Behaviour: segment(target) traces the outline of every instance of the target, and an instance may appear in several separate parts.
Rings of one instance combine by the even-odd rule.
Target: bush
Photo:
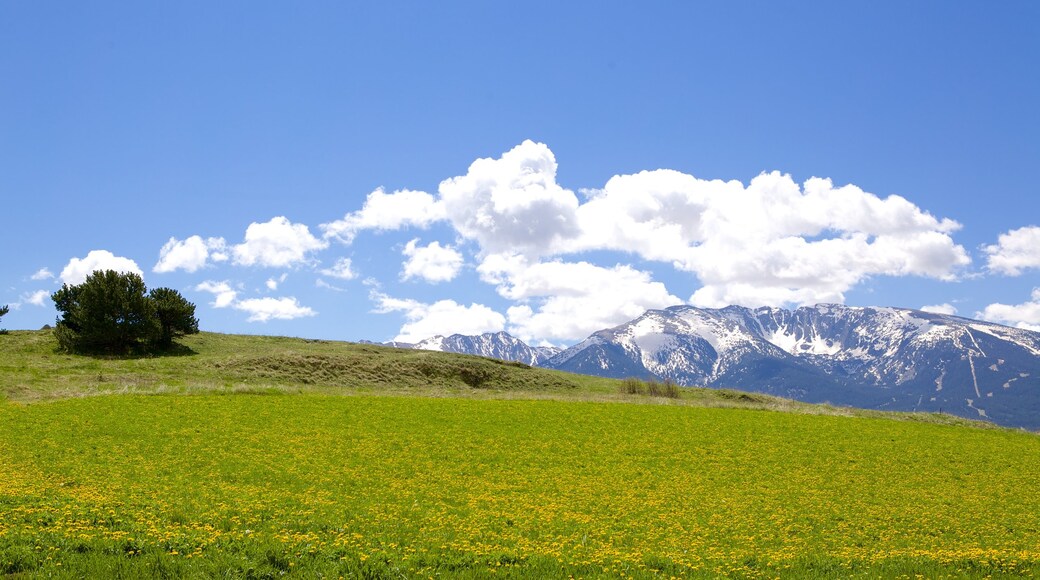
[[[620,393],[626,394],[647,395],[658,397],[680,398],[680,389],[678,385],[670,379],[665,379],[662,383],[654,379],[646,381],[630,377],[622,380],[619,386]]]
[[[626,394],[640,394],[638,395],[646,394],[646,384],[641,380],[633,377],[629,377],[622,380],[619,388],[621,393]]]
[[[175,291],[167,288],[160,288],[147,295],[145,284],[139,275],[108,270],[92,272],[80,285],[65,285],[51,296],[61,316],[58,321],[54,332],[60,348],[67,352],[98,352],[119,354],[170,346],[174,337],[198,332],[198,323],[194,316],[194,306]]]
[[[648,391],[651,396],[655,396],[673,398],[679,398],[680,394],[678,385],[672,379],[666,379],[662,382],[658,382],[655,380],[650,381],[648,385]]]

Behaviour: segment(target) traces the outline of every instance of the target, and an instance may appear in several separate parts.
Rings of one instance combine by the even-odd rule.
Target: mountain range
[[[570,348],[532,347],[505,332],[468,336],[433,337],[416,344],[390,343],[402,347],[472,354],[589,375],[669,380],[684,386],[722,387],[773,394],[802,401],[883,410],[941,412],[1032,430],[1040,430],[1040,333],[960,317],[909,309],[822,304],[793,310],[767,307],[754,309],[734,306],[714,310],[684,305],[649,311],[627,323],[597,332]]]

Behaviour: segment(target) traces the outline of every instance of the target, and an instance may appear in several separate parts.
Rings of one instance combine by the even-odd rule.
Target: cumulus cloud
[[[556,182],[557,162],[552,152],[543,144],[526,141],[497,158],[477,159],[464,175],[442,181],[438,191],[448,220],[463,238],[477,242],[483,260],[512,256],[529,264],[590,251],[621,251],[643,259],[672,264],[676,269],[694,274],[703,285],[689,299],[699,306],[750,305],[798,305],[819,302],[843,302],[845,292],[872,276],[921,276],[947,280],[955,279],[970,262],[967,252],[951,238],[961,225],[950,219],[938,218],[896,194],[883,198],[852,185],[837,187],[828,179],[812,178],[801,185],[781,172],[762,173],[745,185],[738,181],[703,180],[674,170],[659,170],[612,177],[602,189],[582,190],[583,202]]]
[[[649,309],[663,308],[681,303],[680,299],[670,293],[662,283],[653,281],[649,273],[624,265],[607,268],[585,262],[569,263],[556,261],[528,264],[523,257],[492,255],[477,268],[484,281],[496,284],[501,296],[521,303],[508,309],[509,331],[526,340],[544,340],[567,341],[582,339],[595,331],[620,324],[640,315]]]
[[[556,184],[557,163],[553,154],[546,145],[527,140],[497,159],[487,158],[476,160],[469,168],[467,174],[445,180],[439,186],[440,200],[451,223],[463,237],[477,241],[484,252],[493,253],[507,251],[524,253],[531,256],[550,253],[564,241],[580,234],[576,213],[579,203],[573,192]]]
[[[247,227],[244,243],[232,246],[232,253],[235,264],[244,266],[287,267],[306,261],[309,253],[328,247],[328,243],[313,236],[305,224],[292,224],[285,216],[278,216],[265,223],[252,223]]]
[[[290,320],[303,317],[313,316],[317,313],[309,307],[300,305],[295,297],[269,297],[238,300],[238,292],[232,288],[228,282],[206,281],[194,287],[196,291],[208,292],[214,295],[214,301],[210,305],[215,308],[225,308],[229,307],[249,313],[248,322],[266,322],[272,319]],[[278,280],[271,278],[268,282],[273,282],[277,285]],[[280,278],[284,282],[285,274]]]
[[[983,246],[982,250],[987,256],[987,267],[990,271],[1013,276],[1019,276],[1023,270],[1034,268],[1040,268],[1040,227],[1034,226],[1026,226],[1000,235],[997,244]]]
[[[39,290],[29,294],[24,298],[24,302],[36,306],[44,306],[51,295],[47,290]]]
[[[266,322],[272,319],[291,320],[303,317],[315,316],[316,312],[308,307],[300,305],[295,297],[285,297],[279,298],[266,297],[241,300],[233,304],[233,308],[250,313],[247,322]]]
[[[44,267],[39,270],[31,276],[31,280],[38,281],[54,278],[54,275],[48,268]]]
[[[123,273],[132,273],[143,276],[143,272],[132,259],[116,256],[106,250],[92,250],[83,258],[72,258],[59,275],[62,282],[66,284],[75,285],[83,283],[90,274],[99,270],[112,270]]]
[[[607,249],[630,252],[648,260],[671,262],[676,268],[696,274],[703,285],[689,300],[696,305],[714,307],[737,303],[751,306],[841,302],[848,289],[872,275],[916,275],[951,280],[970,260],[964,248],[954,243],[950,234],[961,227],[953,220],[936,218],[900,196],[879,197],[852,185],[836,187],[827,179],[811,178],[801,187],[788,175],[777,172],[760,174],[746,186],[737,181],[709,181],[671,170],[659,170],[612,177],[603,189],[586,192],[589,198],[577,211],[583,235],[568,242],[567,251]]]
[[[220,282],[212,281],[206,281],[199,284],[195,287],[196,291],[208,292],[214,294],[214,301],[210,304],[215,308],[224,308],[232,305],[235,301],[237,297],[237,292],[225,281]]]
[[[649,273],[623,263],[605,267],[602,256],[612,256],[611,261],[663,263],[688,276],[694,292],[686,299],[695,305],[717,307],[731,304],[792,306],[822,302],[843,302],[847,291],[876,276],[916,276],[955,281],[971,262],[966,250],[952,239],[961,224],[932,214],[899,195],[880,196],[853,185],[838,185],[815,176],[801,183],[780,172],[763,173],[747,182],[708,180],[666,169],[614,176],[600,189],[573,191],[557,183],[557,159],[545,144],[525,141],[500,156],[475,160],[462,175],[443,180],[434,194],[410,190],[370,192],[361,208],[323,226],[319,240],[305,226],[281,217],[248,227],[244,242],[227,249],[235,264],[284,267],[310,261],[312,253],[327,247],[332,239],[351,244],[359,232],[425,228],[437,223],[449,224],[458,236],[451,246],[411,239],[404,247],[401,280],[452,281],[464,265],[462,247],[476,256],[480,278],[513,304],[504,315],[480,304],[463,305],[449,300],[429,303],[373,294],[380,312],[403,312],[407,321],[398,338],[411,341],[454,332],[476,333],[506,328],[528,340],[571,341],[638,316],[645,310],[683,302]],[[1005,234],[997,245],[985,247],[989,270],[1013,274],[1040,265],[1040,257],[1029,252],[1040,240],[1040,228],[1031,227]],[[181,242],[172,238],[160,261],[187,265],[204,263],[198,237]],[[317,271],[328,280],[356,278],[349,258],[340,258],[331,266]],[[953,306],[942,304],[925,308],[946,312]],[[222,304],[245,304],[233,295]],[[277,279],[270,278],[268,289],[278,289]]]
[[[209,261],[218,262],[226,261],[228,258],[226,241],[222,238],[210,238],[204,239],[195,234],[184,240],[178,240],[172,236],[160,250],[160,259],[153,268],[153,272],[160,273],[168,273],[179,269],[189,272],[194,272],[206,266]]]
[[[996,303],[986,306],[983,311],[976,313],[976,317],[984,320],[1040,332],[1040,288],[1033,288],[1029,301],[1015,305]]]
[[[340,220],[321,225],[325,238],[333,238],[345,243],[351,243],[358,232],[368,229],[379,230],[396,230],[407,226],[426,227],[445,218],[444,206],[431,195],[423,191],[401,190],[388,194],[380,187],[368,195],[361,210],[347,214]]]
[[[407,321],[393,340],[401,342],[414,343],[436,335],[447,335],[456,334],[473,335],[504,330],[505,317],[487,306],[480,304],[461,305],[452,300],[441,300],[431,304],[423,303],[415,300],[394,298],[378,292],[372,292],[371,297],[377,304],[375,312],[379,313],[402,312]]]
[[[352,263],[350,258],[339,258],[332,267],[320,270],[321,274],[339,279],[348,280],[354,279],[357,275],[352,269]]]
[[[948,303],[941,304],[921,306],[920,310],[926,312],[937,314],[951,315],[955,315],[958,311],[956,307]]]
[[[21,310],[22,306],[29,305],[43,307],[51,303],[51,292],[44,290],[38,290],[31,292],[23,292],[19,297],[18,301],[12,302],[5,304],[12,310],[17,311]],[[4,303],[0,303],[0,306],[4,306]]]
[[[454,279],[463,265],[463,256],[451,246],[441,246],[439,242],[435,241],[426,246],[417,246],[418,239],[413,239],[407,243],[402,253],[409,258],[403,263],[402,280],[408,280],[414,278],[421,278],[431,283],[444,282]]]

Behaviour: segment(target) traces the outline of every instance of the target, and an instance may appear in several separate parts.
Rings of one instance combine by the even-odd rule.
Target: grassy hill
[[[295,339],[204,334],[189,338],[175,357],[101,359],[57,355],[46,332],[13,332],[0,342],[0,489],[0,575],[60,577],[640,577],[950,577],[1016,577],[1040,572],[1040,436],[974,426],[950,417],[856,413],[725,391],[685,390],[680,400],[621,394],[618,383],[464,356]]]

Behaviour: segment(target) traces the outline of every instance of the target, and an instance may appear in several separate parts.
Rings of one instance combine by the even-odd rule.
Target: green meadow
[[[187,338],[169,357],[106,359],[56,354],[49,332],[13,332],[0,340],[0,574],[13,577],[312,578],[717,578],[1008,578],[1040,575],[1040,438],[1034,434],[991,428],[943,416],[869,413],[806,405],[730,391],[684,389],[679,399],[625,394],[617,381],[581,377],[479,358],[296,339],[203,334]]]

